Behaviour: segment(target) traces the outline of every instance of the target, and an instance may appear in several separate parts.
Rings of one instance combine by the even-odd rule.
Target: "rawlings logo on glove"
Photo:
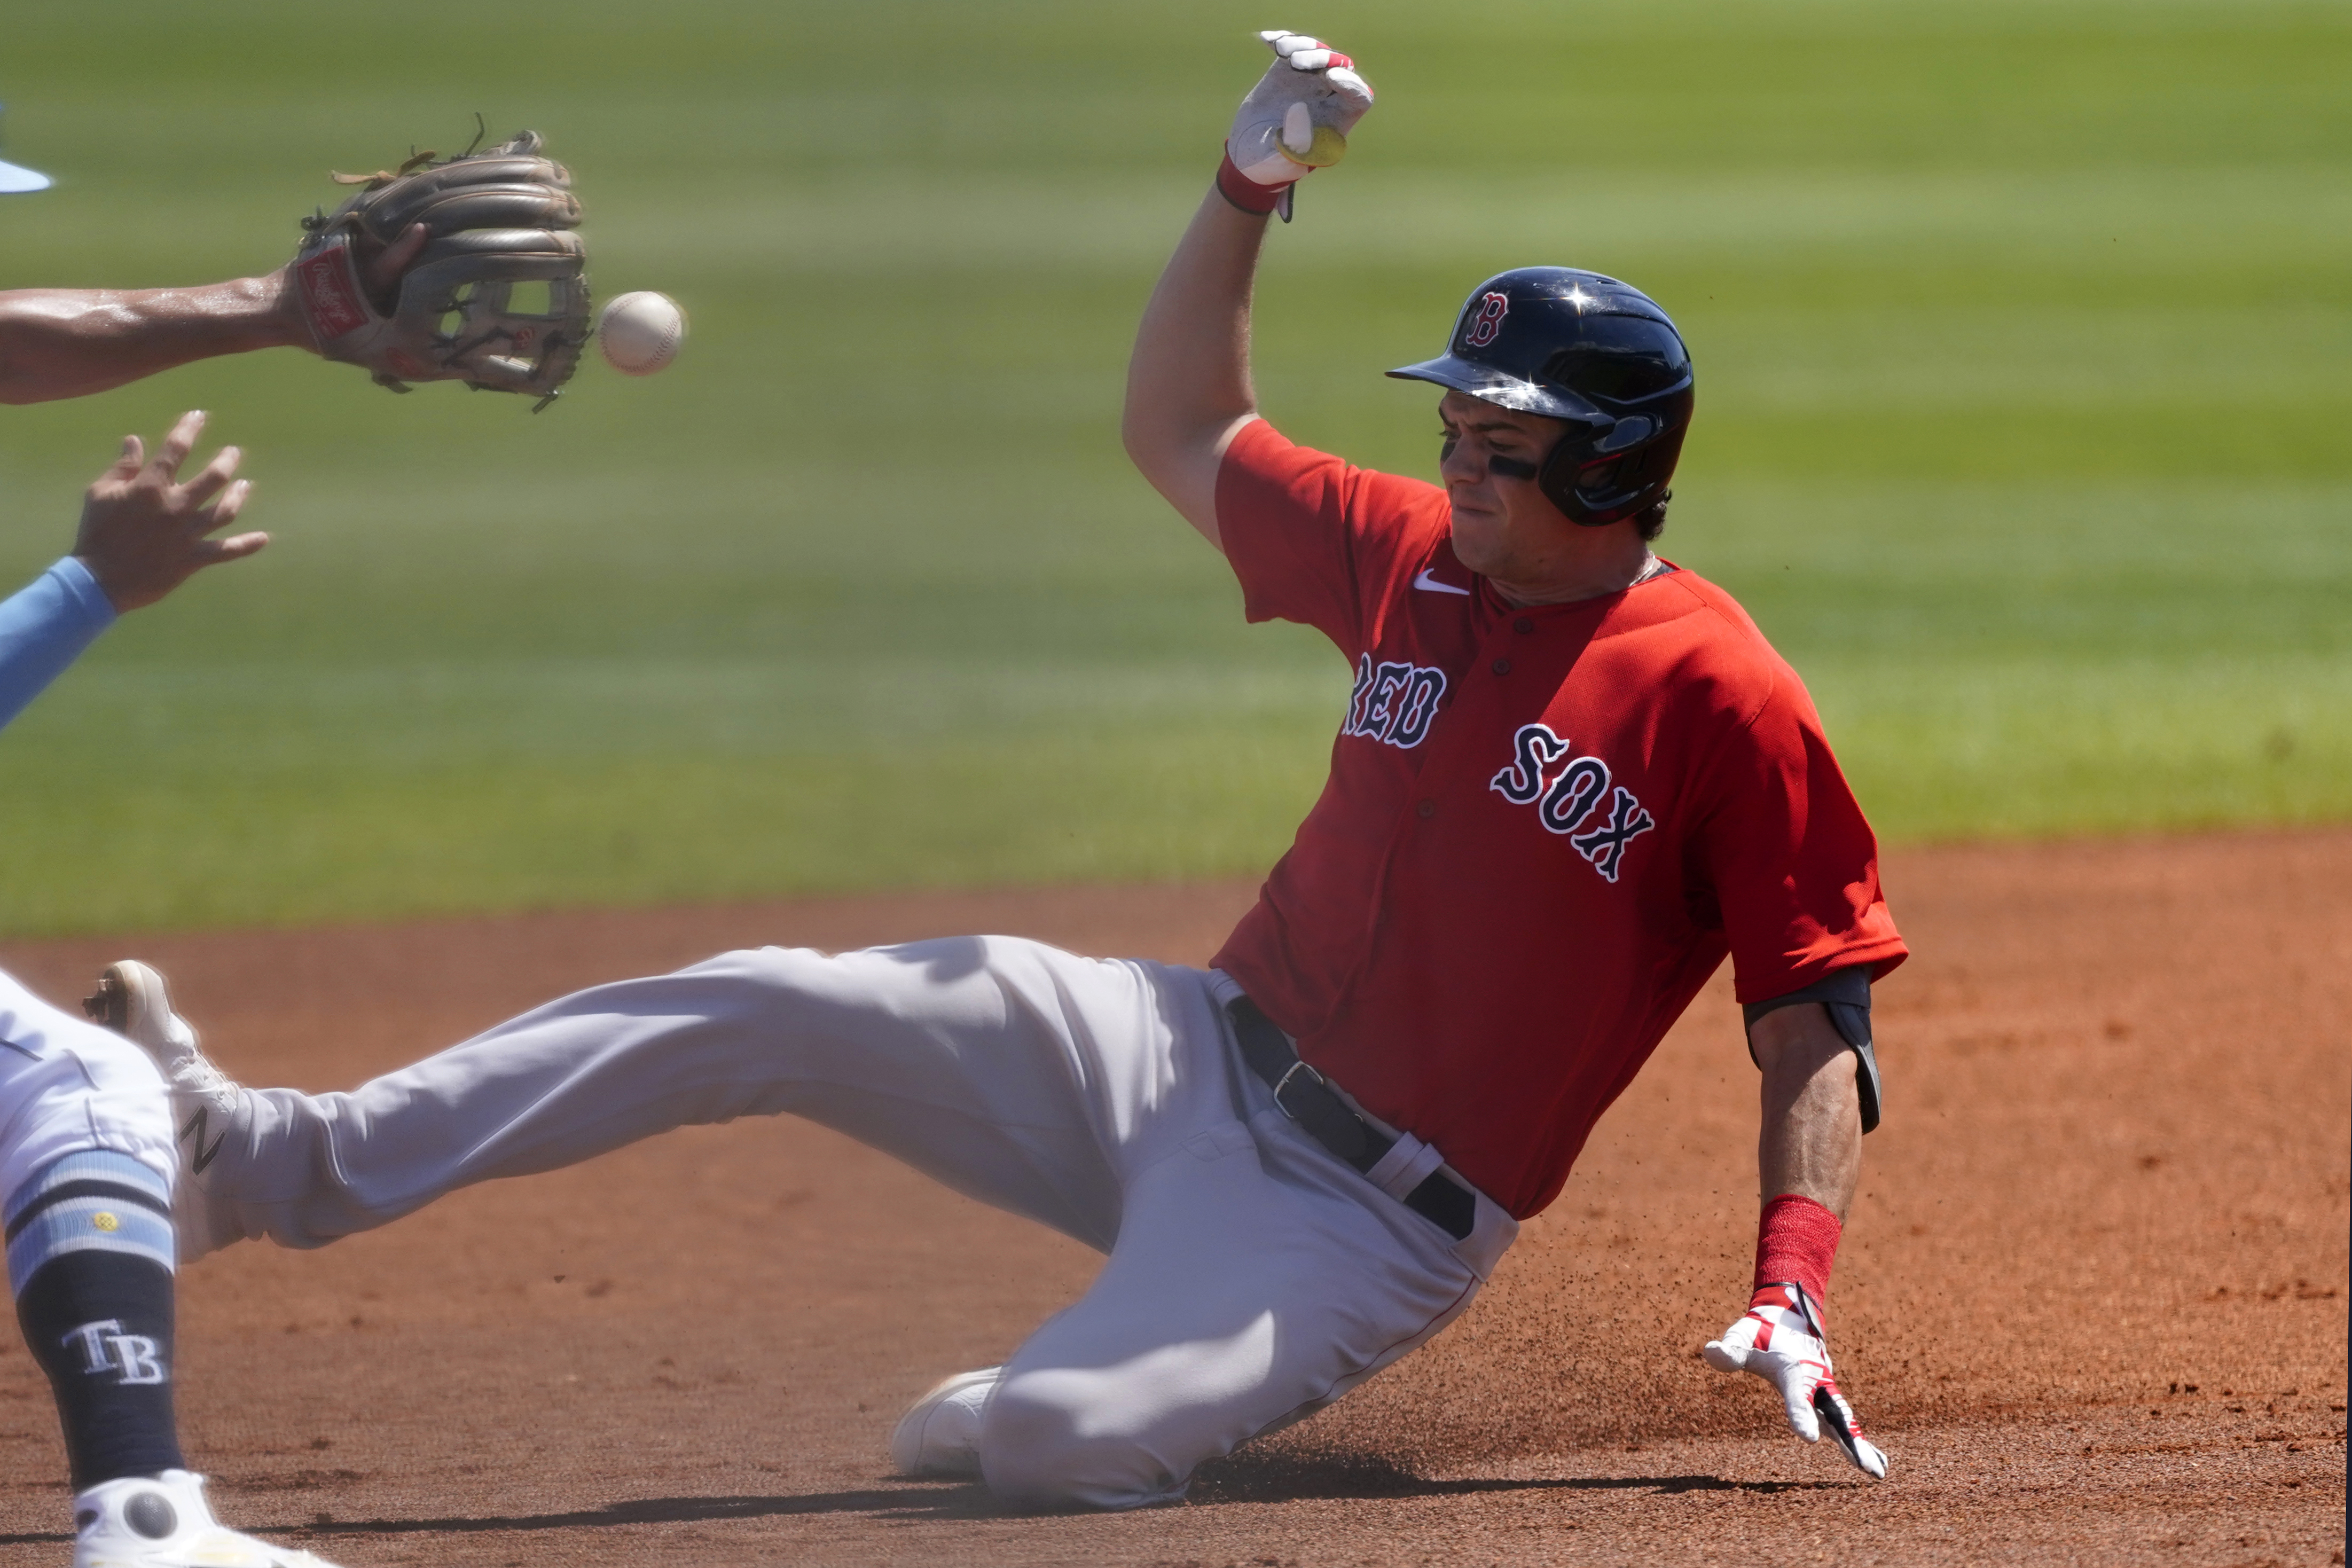
[[[1783,1397],[1790,1426],[1804,1440],[1816,1443],[1826,1430],[1855,1466],[1876,1480],[1886,1477],[1887,1457],[1864,1436],[1858,1422],[1835,1381],[1822,1328],[1805,1290],[1791,1283],[1772,1283],[1758,1289],[1746,1314],[1703,1351],[1706,1362],[1721,1372],[1749,1372],[1774,1385]]]
[[[1345,154],[1347,135],[1373,103],[1373,91],[1354,68],[1351,58],[1309,36],[1276,29],[1259,34],[1278,58],[1241,104],[1226,143],[1226,163],[1218,187],[1237,205],[1255,213],[1279,212],[1286,222],[1291,217],[1292,190],[1297,181],[1315,169],[1336,163]]]

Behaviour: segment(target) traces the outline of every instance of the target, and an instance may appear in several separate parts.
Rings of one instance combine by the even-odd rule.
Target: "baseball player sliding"
[[[567,996],[346,1094],[244,1089],[215,1068],[148,966],[115,965],[103,993],[175,1086],[184,1134],[179,1226],[189,1254],[259,1235],[303,1247],[391,1221],[461,1185],[562,1166],[677,1125],[790,1111],[840,1130],[1108,1254],[1094,1286],[1003,1363],[946,1379],[900,1420],[892,1455],[912,1475],[979,1477],[1013,1505],[1128,1508],[1179,1498],[1197,1465],[1338,1400],[1465,1310],[1528,1216],[1556,1196],[1592,1126],[1727,953],[1762,1076],[1761,1206],[1753,1299],[1707,1357],[1769,1381],[1804,1438],[1826,1432],[1872,1477],[1886,1470],[1833,1382],[1824,1329],[1828,1279],[1877,1094],[1867,1027],[1870,983],[1906,954],[1878,892],[1873,836],[1836,767],[1801,682],[1725,592],[1651,552],[1693,406],[1690,360],[1665,312],[1626,283],[1563,267],[1509,270],[1472,290],[1443,355],[1391,374],[1441,386],[1441,486],[1362,470],[1286,441],[1258,412],[1248,374],[1252,281],[1267,220],[1313,167],[1335,161],[1373,96],[1347,57],[1298,34],[1265,34],[1277,59],[1240,109],[1219,174],[1147,307],[1130,366],[1125,439],[1141,472],[1234,566],[1250,619],[1291,618],[1323,630],[1357,671],[1325,792],[1210,968],[1082,958],[1015,937],[971,937],[841,954],[764,948]]]
[[[178,1444],[174,1407],[174,1117],[154,1063],[115,1034],[53,1007],[0,973],[0,1185],[9,1280],[20,1326],[56,1396],[75,1491],[75,1568],[332,1568],[310,1552],[281,1548],[219,1526]],[[142,290],[39,289],[0,292],[0,403],[26,404],[91,394],[205,357],[283,345],[414,374],[384,355],[404,344],[401,317],[423,314],[439,290],[535,268],[545,276],[549,237],[507,231],[487,245],[457,233],[482,213],[460,199],[375,238],[321,219],[296,263],[266,276],[205,286]],[[250,556],[268,542],[260,531],[223,536],[250,493],[234,446],[182,479],[206,416],[187,413],[151,458],[136,435],[89,490],[73,551],[0,605],[0,726],[15,718],[122,614],[157,602],[202,568]],[[552,353],[521,371],[478,361],[424,366],[420,380],[507,375],[516,389],[548,395],[572,362]],[[404,177],[371,177],[352,213],[391,193],[446,195],[480,166],[455,163]],[[528,174],[511,157],[497,165],[505,215],[530,200]],[[39,191],[46,176],[0,163],[0,193]],[[320,300],[332,302],[344,331],[320,331]],[[562,209],[572,198],[545,180],[541,204]],[[435,244],[465,254],[437,259]]]

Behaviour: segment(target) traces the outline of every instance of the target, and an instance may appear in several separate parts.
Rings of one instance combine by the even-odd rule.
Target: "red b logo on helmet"
[[[1496,341],[1509,307],[1508,297],[1499,292],[1488,292],[1482,297],[1478,311],[1465,336],[1466,346],[1486,347]]]

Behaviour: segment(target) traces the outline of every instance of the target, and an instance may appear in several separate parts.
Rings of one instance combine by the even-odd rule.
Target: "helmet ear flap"
[[[1593,465],[1594,457],[1606,458],[1607,436],[1595,442],[1591,433],[1571,428],[1546,456],[1537,478],[1542,492],[1569,520],[1581,527],[1603,527],[1638,516],[1657,501],[1674,474],[1688,427],[1690,410],[1685,391],[1679,408],[1650,416],[1664,427],[1645,438],[1632,442],[1613,460]],[[1615,497],[1611,504],[1597,508],[1587,503],[1577,483],[1590,467],[1606,468],[1604,489]]]
[[[1539,489],[1569,520],[1581,527],[1602,527],[1621,520],[1614,513],[1597,515],[1577,495],[1577,479],[1590,447],[1589,436],[1573,429],[1558,440],[1544,459],[1536,476]]]

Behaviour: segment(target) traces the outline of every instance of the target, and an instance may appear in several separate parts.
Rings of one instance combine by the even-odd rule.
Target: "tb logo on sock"
[[[85,1373],[93,1376],[119,1371],[119,1385],[161,1384],[168,1380],[168,1373],[162,1363],[159,1342],[152,1337],[124,1333],[121,1320],[101,1320],[79,1326],[65,1335],[60,1342],[70,1346],[79,1341],[85,1361]]]

